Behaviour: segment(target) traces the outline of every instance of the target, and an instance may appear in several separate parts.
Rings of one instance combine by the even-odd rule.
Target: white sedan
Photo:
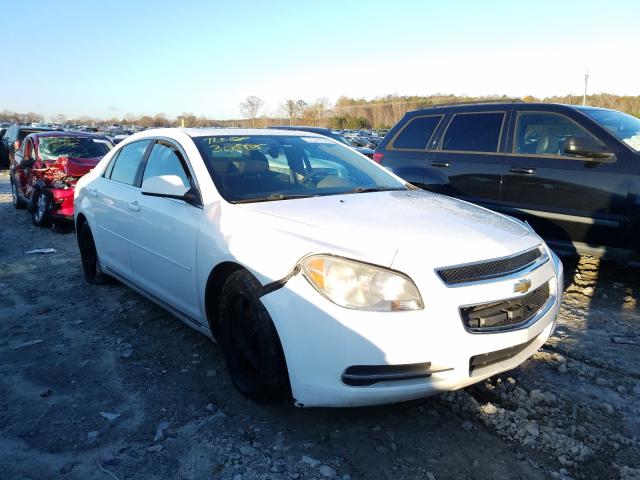
[[[468,203],[416,189],[352,149],[330,139],[312,133],[270,130],[158,129],[136,134],[123,141],[77,184],[75,192],[75,219],[85,279],[96,284],[112,277],[133,288],[197,330],[221,342],[231,378],[240,393],[259,402],[291,397],[297,406],[358,406],[406,400],[460,388],[517,366],[544,344],[554,329],[563,289],[561,262],[527,224]]]

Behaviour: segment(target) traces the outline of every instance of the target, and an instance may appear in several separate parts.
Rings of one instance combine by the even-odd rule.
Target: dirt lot
[[[636,271],[586,258],[566,263],[568,286],[557,332],[544,348],[519,368],[465,390],[399,405],[354,409],[297,409],[289,405],[259,406],[244,399],[232,388],[219,347],[120,284],[101,287],[84,284],[74,234],[34,228],[27,213],[12,208],[6,172],[0,172],[0,477],[4,479],[247,479],[258,478],[447,479],[640,478],[640,282]],[[55,247],[56,253],[25,255],[29,249]]]

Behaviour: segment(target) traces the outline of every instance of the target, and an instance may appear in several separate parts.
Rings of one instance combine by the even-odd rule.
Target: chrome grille
[[[507,258],[439,269],[436,272],[447,285],[454,285],[501,277],[520,271],[534,264],[543,255],[539,247]]]

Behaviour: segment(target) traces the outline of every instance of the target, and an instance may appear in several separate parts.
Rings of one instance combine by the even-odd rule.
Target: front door
[[[200,311],[199,290],[196,281],[196,251],[199,225],[203,209],[181,200],[145,195],[139,193],[137,199],[139,210],[136,223],[131,226],[131,255],[133,270],[133,281],[148,293],[159,299],[196,323],[205,324]],[[144,181],[149,178],[164,175],[177,175],[182,179],[185,186],[192,187],[194,183],[186,157],[176,145],[159,139],[153,146],[145,165],[141,182],[144,190]]]
[[[628,153],[618,145],[609,145],[599,138],[577,119],[561,113],[520,109],[516,116],[512,148],[505,158],[501,201],[506,210],[529,221],[536,231],[551,244],[563,248],[573,249],[572,244],[577,242],[588,246],[623,247],[623,238],[621,234],[629,221],[625,215],[629,177]],[[564,152],[564,140],[569,136],[594,138],[617,155],[613,162],[606,162],[595,159],[572,156]]]

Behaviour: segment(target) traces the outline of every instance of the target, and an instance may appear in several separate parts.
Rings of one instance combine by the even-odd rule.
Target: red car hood
[[[81,177],[87,173],[98,164],[102,157],[86,158],[61,157],[55,162],[60,165],[63,166],[65,173],[70,176],[77,177]]]

